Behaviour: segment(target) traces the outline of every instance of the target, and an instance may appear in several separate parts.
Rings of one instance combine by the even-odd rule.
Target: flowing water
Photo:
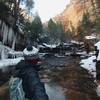
[[[55,84],[45,84],[46,91],[49,97],[49,100],[69,100],[67,99],[66,98],[62,90],[62,89],[59,85]]]

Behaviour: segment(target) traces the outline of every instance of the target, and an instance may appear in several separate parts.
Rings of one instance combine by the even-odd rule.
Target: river
[[[59,85],[55,84],[45,84],[46,91],[49,97],[49,100],[69,100],[67,99],[66,98],[61,87]]]
[[[100,98],[97,96],[96,91],[96,84],[95,84],[93,76],[88,73],[88,71],[80,67],[79,63],[80,59],[79,57],[70,57],[66,56],[68,57],[63,57],[59,58],[55,57],[50,57],[45,61],[47,62],[45,66],[47,66],[47,70],[45,71],[43,71],[42,75],[43,75],[45,82],[45,86],[48,96],[49,96],[49,100],[100,100]]]
[[[79,57],[68,57],[70,56],[62,57],[53,57],[55,56],[51,57],[45,58],[45,63],[43,65],[45,69],[44,69],[39,72],[40,74],[41,82],[42,80],[45,84],[46,91],[49,97],[49,100],[100,100],[96,93],[96,85],[93,78],[88,72],[88,71],[80,67],[79,62],[80,61]],[[0,100],[9,100],[8,89],[9,88],[7,84],[6,84],[2,87],[1,85],[0,90]],[[9,73],[7,75],[5,74],[4,73],[3,79],[6,79],[6,77]]]

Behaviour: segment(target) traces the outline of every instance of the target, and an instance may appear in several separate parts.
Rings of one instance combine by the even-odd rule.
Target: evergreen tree
[[[90,30],[92,24],[89,18],[89,13],[85,13],[83,16],[83,18],[80,25],[81,25],[83,32],[83,33],[88,34]]]
[[[37,15],[34,19],[32,23],[31,24],[31,30],[30,28],[31,32],[32,41],[38,42],[40,37],[43,32],[43,28],[41,20],[39,16]]]
[[[62,24],[61,23],[57,23],[56,25],[58,40],[59,38],[60,42],[64,42],[65,41],[67,37],[66,38],[66,33],[65,32]]]
[[[48,33],[50,34],[51,40],[54,42],[52,43],[57,42],[64,42],[66,37],[66,35],[64,31],[63,25],[61,23],[57,22],[54,22],[51,18],[48,23]]]
[[[100,34],[100,17],[97,17],[95,21],[94,27],[95,27],[97,33]]]
[[[51,37],[53,38],[51,39],[55,39],[56,37],[57,28],[56,30],[56,24],[51,18],[48,23],[48,32],[49,32]]]
[[[33,0],[0,0],[0,11],[3,13],[0,13],[0,19],[5,21],[8,20],[9,15],[10,17],[11,15],[13,19],[14,17],[13,23],[12,21],[13,25],[12,25],[15,30],[17,30],[17,26],[18,27],[21,20],[18,20],[22,18],[21,9],[23,8],[20,8],[20,4],[23,3],[25,6],[25,8],[30,9],[32,9],[34,7],[34,3]]]
[[[26,9],[29,9],[27,11],[31,10],[34,6],[34,4],[33,0],[0,0],[0,13],[1,11],[0,16],[0,21],[1,19],[0,27],[0,31],[1,31],[3,23],[4,22],[10,26],[14,31],[15,39],[16,39],[17,35],[18,37],[19,32],[23,32],[23,33],[28,30],[31,30],[27,28],[26,30],[26,25],[30,23],[27,23],[26,18],[25,20],[25,16],[23,16],[22,12],[23,10],[20,5],[23,3],[24,4]],[[15,43],[16,40],[14,40],[13,41],[14,45]]]

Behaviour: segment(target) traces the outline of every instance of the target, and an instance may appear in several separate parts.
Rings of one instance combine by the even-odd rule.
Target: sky
[[[35,2],[35,8],[33,9],[37,10],[38,13],[42,21],[43,22],[47,21],[51,18],[57,15],[58,13],[59,15],[62,11],[63,13],[63,11],[66,7],[66,5],[70,3],[70,0],[34,0]]]

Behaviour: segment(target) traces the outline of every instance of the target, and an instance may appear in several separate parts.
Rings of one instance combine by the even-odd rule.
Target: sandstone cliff
[[[93,0],[95,1],[91,0],[71,0],[71,1],[70,5],[67,5],[65,10],[60,14],[58,15],[54,18],[56,21],[60,21],[64,26],[65,31],[69,30],[68,29],[72,30],[71,26],[72,28],[73,26],[76,30],[77,29],[79,22],[82,20],[83,16],[84,13],[89,12],[89,13],[91,17],[89,18],[93,21],[95,18],[95,12],[96,14],[95,9],[97,7],[96,2],[97,1],[99,0]]]

